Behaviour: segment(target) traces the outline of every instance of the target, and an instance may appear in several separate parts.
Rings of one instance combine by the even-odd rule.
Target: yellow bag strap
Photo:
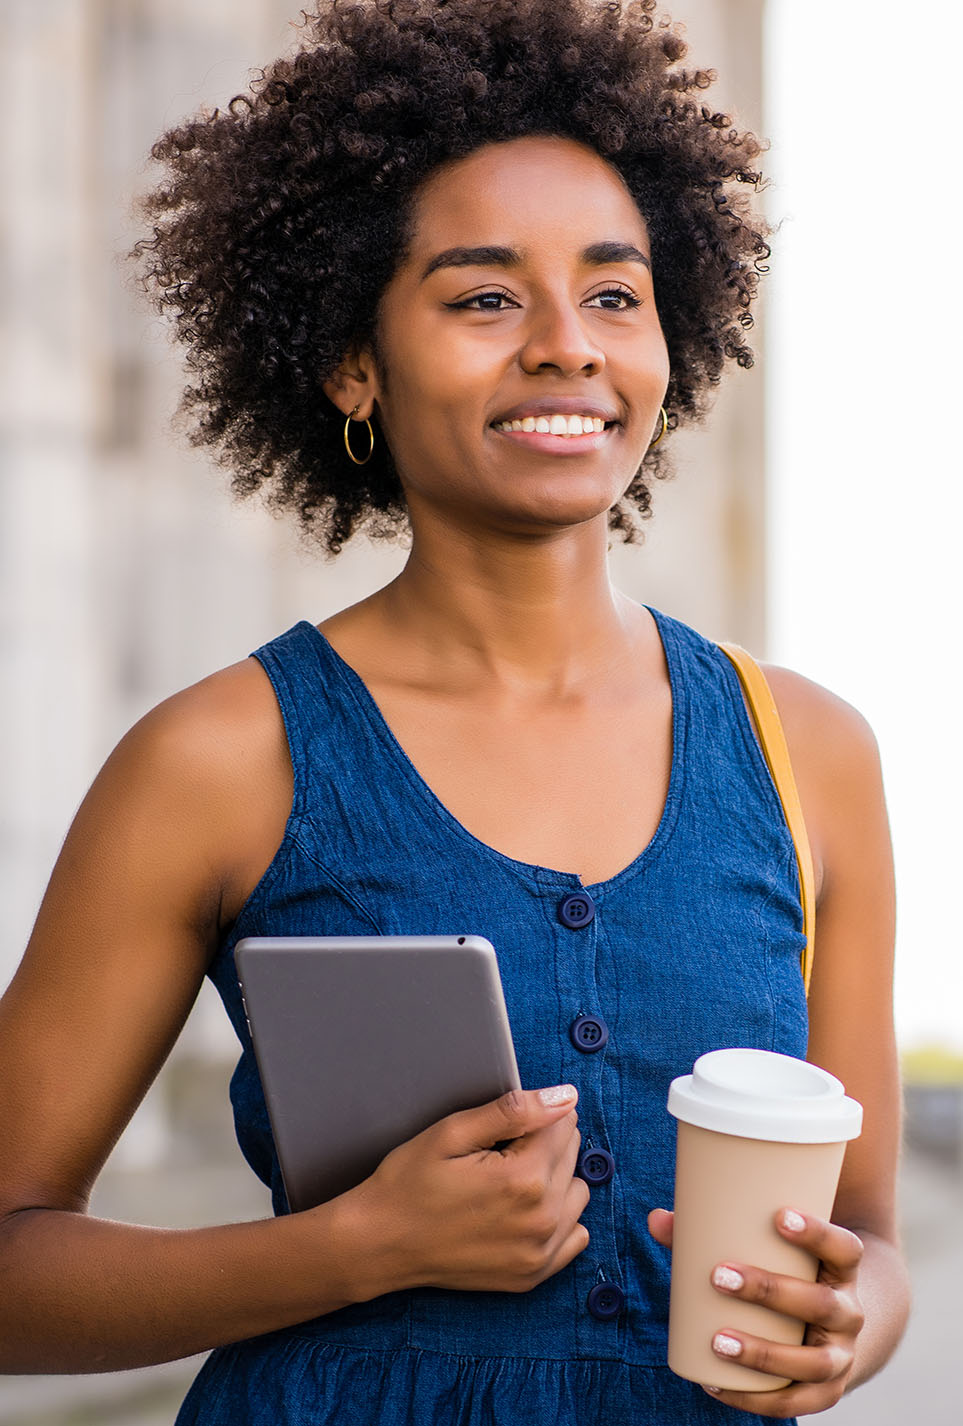
[[[795,848],[799,872],[800,893],[806,944],[802,953],[801,964],[805,988],[808,996],[815,946],[815,887],[812,857],[801,805],[780,717],[768,683],[761,668],[746,650],[732,643],[724,643],[719,645],[735,667],[755,722],[761,747],[780,798]]]

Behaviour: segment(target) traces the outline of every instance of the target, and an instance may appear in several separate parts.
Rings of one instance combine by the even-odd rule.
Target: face
[[[596,154],[569,139],[533,137],[488,146],[432,175],[417,198],[409,253],[384,293],[379,320],[380,375],[371,356],[362,358],[363,386],[328,388],[347,412],[359,400],[363,417],[373,407],[406,491],[413,527],[433,515],[478,527],[533,533],[601,520],[630,483],[655,432],[668,377],[668,357],[655,305],[646,224],[617,173]]]

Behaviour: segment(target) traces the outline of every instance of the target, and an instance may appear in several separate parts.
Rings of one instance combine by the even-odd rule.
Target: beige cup
[[[668,1364],[675,1373],[700,1384],[744,1391],[775,1390],[788,1382],[717,1357],[710,1344],[716,1332],[727,1326],[788,1345],[802,1343],[805,1324],[764,1307],[721,1294],[711,1284],[712,1270],[721,1262],[738,1262],[813,1281],[819,1266],[810,1252],[781,1238],[774,1225],[775,1214],[784,1206],[829,1218],[847,1141],[859,1135],[863,1111],[834,1076],[802,1060],[761,1050],[737,1048],[713,1051],[697,1059],[691,1074],[672,1081],[667,1108],[678,1119],[678,1136],[669,1328]]]

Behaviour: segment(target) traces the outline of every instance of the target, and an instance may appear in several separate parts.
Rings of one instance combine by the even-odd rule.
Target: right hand
[[[464,1290],[526,1292],[560,1270],[588,1245],[588,1231],[578,1222],[590,1195],[585,1181],[573,1177],[580,1143],[575,1107],[577,1092],[571,1088],[571,1097],[557,1104],[543,1104],[537,1091],[511,1091],[484,1106],[450,1115],[390,1152],[370,1178],[352,1192],[379,1242],[379,1252],[393,1290],[422,1286]]]

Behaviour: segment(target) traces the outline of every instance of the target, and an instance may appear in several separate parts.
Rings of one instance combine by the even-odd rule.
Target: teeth
[[[541,416],[537,417],[528,416],[498,423],[496,428],[504,431],[549,433],[558,436],[579,436],[584,434],[601,433],[606,426],[603,418],[556,413],[550,417]]]

